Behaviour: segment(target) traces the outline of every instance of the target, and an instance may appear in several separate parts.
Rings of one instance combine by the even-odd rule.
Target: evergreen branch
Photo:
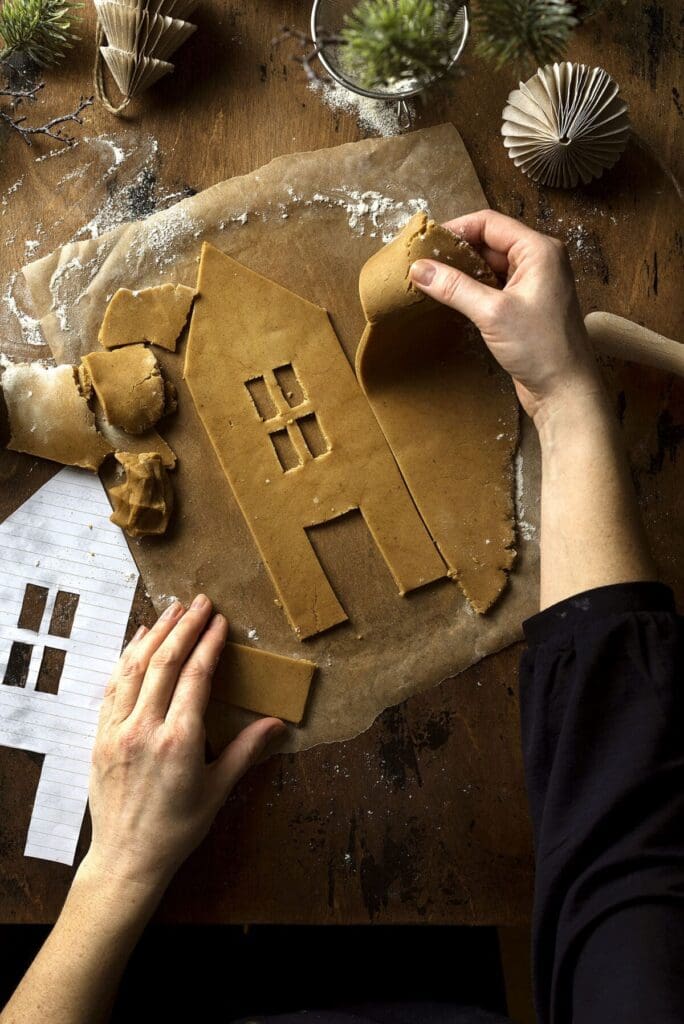
[[[21,56],[37,66],[47,66],[61,61],[77,37],[72,29],[76,9],[84,7],[82,3],[69,0],[4,0],[0,13],[0,36],[4,45],[0,52],[0,61],[7,61],[10,57]]]
[[[510,63],[520,66],[531,57],[540,66],[560,59],[563,55],[572,32],[578,23],[575,5],[565,0],[478,0],[473,6],[473,21],[477,36],[476,53],[486,59],[495,63],[498,68]],[[590,0],[594,9],[602,0]]]

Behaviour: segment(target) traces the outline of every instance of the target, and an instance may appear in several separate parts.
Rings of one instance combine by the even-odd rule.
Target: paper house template
[[[92,750],[101,700],[113,667],[120,655],[139,573],[120,529],[109,521],[111,510],[102,482],[88,471],[63,468],[0,525],[0,744],[45,755],[31,817],[25,855],[72,864],[85,811]]]

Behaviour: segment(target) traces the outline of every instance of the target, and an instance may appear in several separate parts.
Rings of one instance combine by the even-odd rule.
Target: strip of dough
[[[486,613],[502,592],[515,557],[515,541],[512,462],[518,440],[518,405],[510,379],[495,363],[474,326],[460,315],[427,297],[410,283],[409,268],[417,258],[436,258],[492,285],[497,284],[493,273],[469,245],[421,214],[415,216],[397,238],[367,261],[360,274],[360,293],[367,324],[356,355],[357,376],[388,441],[419,510],[453,576],[476,611]]]
[[[271,715],[298,724],[302,721],[316,665],[310,661],[291,658],[230,642],[224,649],[212,686],[212,701],[232,704],[263,715]]]
[[[8,364],[2,376],[2,388],[8,415],[11,435],[8,448],[68,465],[77,466],[95,471],[113,448],[97,431],[94,416],[79,386],[75,367],[67,364],[48,368],[39,363]]]
[[[125,288],[118,288],[107,307],[98,336],[99,343],[107,349],[148,341],[171,352],[175,352],[178,338],[186,324],[195,293],[193,288],[168,283],[135,291]]]

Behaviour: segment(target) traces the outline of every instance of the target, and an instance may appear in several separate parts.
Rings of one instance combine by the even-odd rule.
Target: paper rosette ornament
[[[139,95],[175,68],[168,58],[190,37],[197,27],[185,19],[197,5],[198,0],[95,0],[97,19],[95,86],[98,96],[112,113],[120,113],[135,95]],[[103,62],[106,64],[123,97],[122,103],[114,107],[107,98],[103,76]],[[101,45],[106,36],[107,45]]]
[[[511,93],[503,113],[502,135],[510,157],[521,170],[534,180],[548,186],[571,188],[581,181],[584,185],[614,165],[625,148],[630,131],[630,124],[626,104],[619,98],[619,87],[604,69],[568,62],[541,67],[534,76]]]

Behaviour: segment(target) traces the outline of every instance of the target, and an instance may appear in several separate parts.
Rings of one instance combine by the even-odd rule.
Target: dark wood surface
[[[371,729],[353,741],[272,759],[249,775],[222,812],[210,838],[181,871],[159,912],[162,920],[192,922],[420,922],[513,925],[529,918],[533,865],[518,736],[517,666],[520,650],[513,647],[380,716]],[[451,92],[430,98],[416,120],[418,126],[452,119],[464,138],[491,204],[567,241],[585,311],[607,308],[673,337],[681,330],[682,221],[676,182],[681,173],[684,90],[679,84],[681,30],[677,0],[663,2],[615,4],[577,33],[568,57],[605,66],[621,84],[632,113],[635,134],[619,166],[600,181],[572,192],[554,192],[528,183],[507,158],[499,134],[501,109],[517,78],[509,68],[495,75],[468,52]],[[362,137],[354,118],[329,110],[311,91],[285,49],[271,50],[271,40],[283,24],[307,26],[309,4],[272,1],[259,4],[203,0],[197,13],[199,31],[177,56],[177,73],[132,107],[127,128],[160,140],[160,182],[167,191],[205,188],[220,179],[252,169],[281,153],[322,147]],[[605,368],[629,446],[637,486],[653,546],[665,579],[682,593],[684,542],[681,442],[684,437],[683,383],[633,366],[618,364]],[[73,870],[22,856],[41,758],[0,748],[0,921],[53,921],[65,895]],[[45,230],[41,252],[63,243],[80,223],[78,207],[56,216],[55,161],[34,162],[41,149],[28,150],[18,138],[5,138],[0,149],[0,273],[2,282],[24,262],[27,233],[39,214]],[[89,9],[81,42],[64,69],[47,75],[49,86],[32,115],[62,111],[89,90],[94,29]],[[55,470],[4,451],[0,456],[0,519],[4,517]],[[87,135],[119,132],[123,126],[98,106],[88,114]],[[151,620],[151,608],[140,588],[134,608],[134,622]],[[23,188],[7,194],[21,176]],[[85,825],[80,852],[88,845]]]

